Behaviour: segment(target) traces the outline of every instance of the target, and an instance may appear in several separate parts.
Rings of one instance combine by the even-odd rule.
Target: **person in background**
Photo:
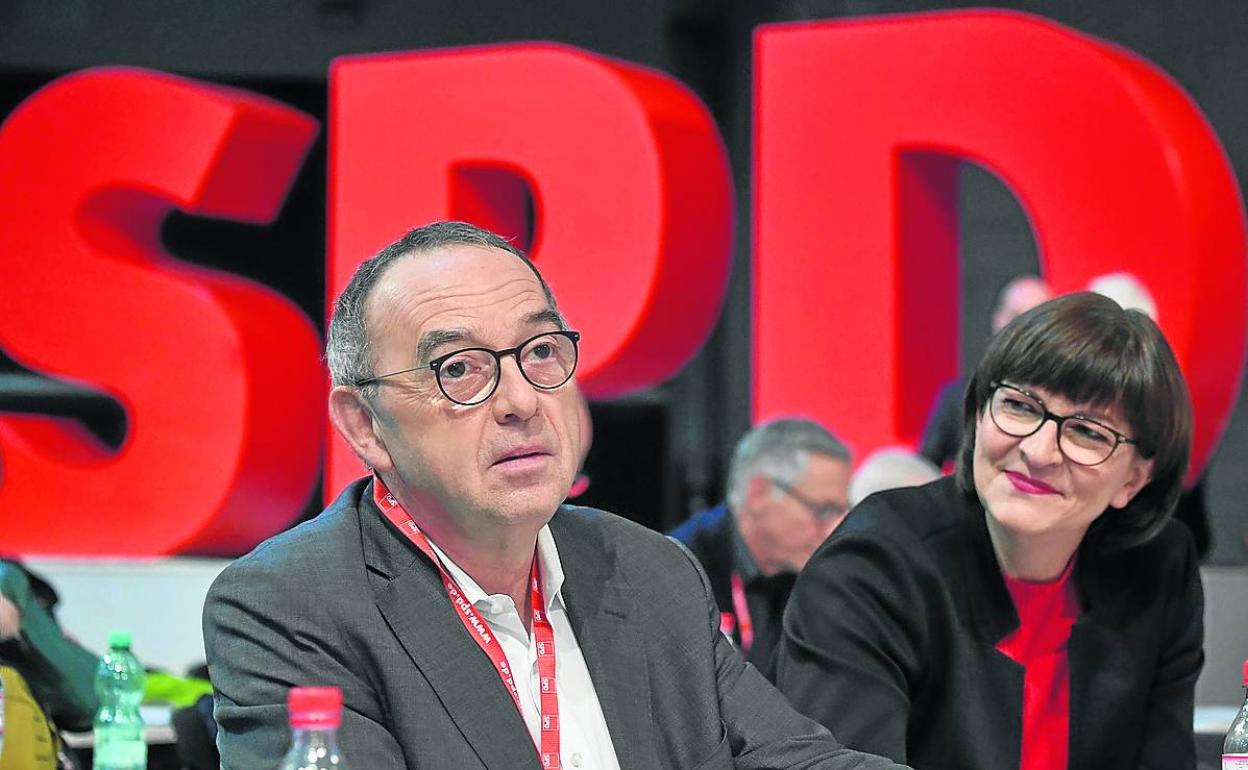
[[[1189,460],[1193,416],[1185,383],[1166,339],[1147,316],[1089,292],[1054,299],[1018,317],[994,337],[968,385],[964,409],[965,436],[955,475],[921,487],[880,492],[859,505],[814,557],[797,581],[777,656],[777,684],[799,709],[824,723],[846,744],[906,762],[919,770],[1063,770],[1067,768],[1192,770],[1196,766],[1192,718],[1195,683],[1203,661],[1203,597],[1195,550],[1187,530],[1170,519]]]
[[[210,590],[204,612],[205,643],[214,686],[222,768],[244,770],[276,766],[290,741],[285,700],[290,686],[336,685],[344,696],[341,749],[353,767],[474,770],[566,768],[889,770],[894,763],[843,748],[825,729],[801,715],[724,639],[705,577],[687,551],[660,534],[604,512],[562,505],[581,459],[577,369],[579,333],[568,328],[549,287],[529,259],[505,240],[466,223],[442,222],[415,229],[360,266],[334,305],[327,342],[331,421],[372,474],[351,483],[320,516],[269,540],[222,572]]]
[[[1156,303],[1151,293],[1143,283],[1131,273],[1117,272],[1098,276],[1089,282],[1087,290],[1108,297],[1125,309],[1137,310],[1156,322],[1158,317]]]
[[[706,571],[719,610],[723,632],[737,643],[748,660],[764,671],[779,637],[782,617],[796,575],[825,538],[838,526],[848,509],[848,489],[852,457],[844,444],[823,426],[809,419],[780,419],[754,427],[738,443],[729,470],[727,502],[692,516],[669,534],[691,550]]]
[[[850,508],[856,506],[872,494],[890,489],[923,485],[939,478],[941,474],[940,469],[923,457],[903,447],[887,447],[871,453],[855,471],[849,483],[848,496]]]
[[[0,658],[12,665],[25,677],[36,699],[59,728],[76,731],[89,729],[99,703],[93,689],[98,657],[67,636],[55,619],[54,611],[59,598],[50,584],[18,561],[0,558]]]
[[[1088,290],[1110,298],[1126,309],[1138,310],[1157,322],[1158,314],[1156,303],[1151,293],[1141,280],[1129,273],[1117,272],[1098,276],[1088,283]],[[1207,474],[1207,469],[1181,494],[1173,517],[1187,526],[1194,539],[1199,557],[1203,560],[1211,549],[1212,541],[1205,490]]]
[[[920,444],[920,454],[942,470],[950,469],[960,447],[962,436],[962,419],[961,410],[963,402],[964,380],[960,376],[942,386],[933,402]],[[1050,299],[1053,295],[1047,284],[1037,276],[1023,275],[1008,281],[1000,292],[991,317],[991,330],[994,335],[1017,316]]]
[[[98,702],[93,687],[97,658],[64,633],[53,615],[60,599],[51,584],[17,560],[0,558],[0,678],[4,683],[5,748],[0,754],[0,770],[71,770],[78,765],[60,739],[59,729],[82,731],[90,728]]]

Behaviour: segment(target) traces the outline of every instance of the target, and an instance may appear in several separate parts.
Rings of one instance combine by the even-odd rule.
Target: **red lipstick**
[[[1006,476],[1017,490],[1026,494],[1039,495],[1054,495],[1059,494],[1058,490],[1051,486],[1043,482],[1021,473],[1011,471],[1007,471]]]

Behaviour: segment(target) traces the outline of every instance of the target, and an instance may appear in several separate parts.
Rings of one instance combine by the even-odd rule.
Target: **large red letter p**
[[[331,163],[330,298],[341,290],[360,261],[414,226],[441,219],[464,219],[513,238],[529,252],[558,297],[562,312],[584,334],[578,380],[589,395],[610,396],[653,385],[676,373],[706,339],[718,313],[728,275],[732,227],[732,189],[725,152],[709,113],[686,88],[663,74],[562,46],[530,44],[345,59],[334,66],[332,78]],[[337,437],[331,441],[327,496],[363,469]]]

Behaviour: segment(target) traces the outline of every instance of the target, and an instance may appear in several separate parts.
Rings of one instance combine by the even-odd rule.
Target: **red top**
[[[1022,581],[1003,575],[1020,620],[1020,627],[1001,641],[995,648],[1025,668],[1022,716],[1022,738],[1020,770],[1066,770],[1068,763],[1069,737],[1069,672],[1067,644],[1071,628],[1080,612],[1071,579],[1073,561],[1056,581],[1045,583]]]

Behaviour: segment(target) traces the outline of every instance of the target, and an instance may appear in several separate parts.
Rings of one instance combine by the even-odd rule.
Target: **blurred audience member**
[[[1015,318],[1033,308],[1051,299],[1053,295],[1051,290],[1041,278],[1029,275],[1023,275],[1010,280],[1002,289],[992,315],[991,324],[992,334],[997,333]]]
[[[1151,293],[1143,283],[1130,273],[1119,272],[1099,276],[1088,283],[1088,290],[1112,299],[1125,309],[1139,310],[1155,322],[1158,318],[1156,304]]]
[[[98,703],[94,691],[94,676],[98,658],[65,635],[53,615],[58,598],[51,585],[16,561],[0,559],[0,659],[14,666],[27,680],[36,699],[48,711],[48,715],[62,729],[77,730],[89,729]]]
[[[1102,275],[1090,281],[1087,289],[1112,299],[1125,309],[1139,310],[1154,321],[1158,320],[1157,307],[1152,295],[1144,283],[1130,273],[1121,272]],[[1193,536],[1199,557],[1203,560],[1211,548],[1211,536],[1205,492],[1206,473],[1202,473],[1191,487],[1183,491],[1175,510],[1174,517],[1186,526]]]
[[[691,549],[706,570],[721,614],[721,629],[738,644],[748,660],[763,669],[780,635],[782,616],[796,575],[831,531],[841,522],[848,508],[848,485],[851,472],[850,453],[843,443],[818,423],[804,419],[781,419],[753,428],[737,445],[730,470],[726,503],[693,516],[670,534]]]
[[[17,637],[20,633],[21,615],[15,604],[5,596],[0,595],[0,642]]]
[[[52,615],[59,598],[49,583],[16,560],[0,559],[0,674],[4,687],[4,749],[0,756],[0,770],[74,770],[78,765],[60,740],[59,729],[85,730],[90,728],[96,705],[93,683],[97,658],[65,636]]]
[[[940,469],[923,457],[903,447],[889,447],[875,451],[865,459],[854,473],[849,484],[848,498],[850,507],[856,506],[871,494],[891,489],[923,485],[940,477]]]
[[[938,393],[931,409],[921,442],[920,453],[939,468],[949,470],[958,453],[961,441],[962,409],[964,382],[960,376],[944,385]],[[1053,297],[1051,291],[1044,281],[1036,276],[1025,275],[1014,278],[1002,288],[991,318],[991,328],[994,335],[1017,316]]]

